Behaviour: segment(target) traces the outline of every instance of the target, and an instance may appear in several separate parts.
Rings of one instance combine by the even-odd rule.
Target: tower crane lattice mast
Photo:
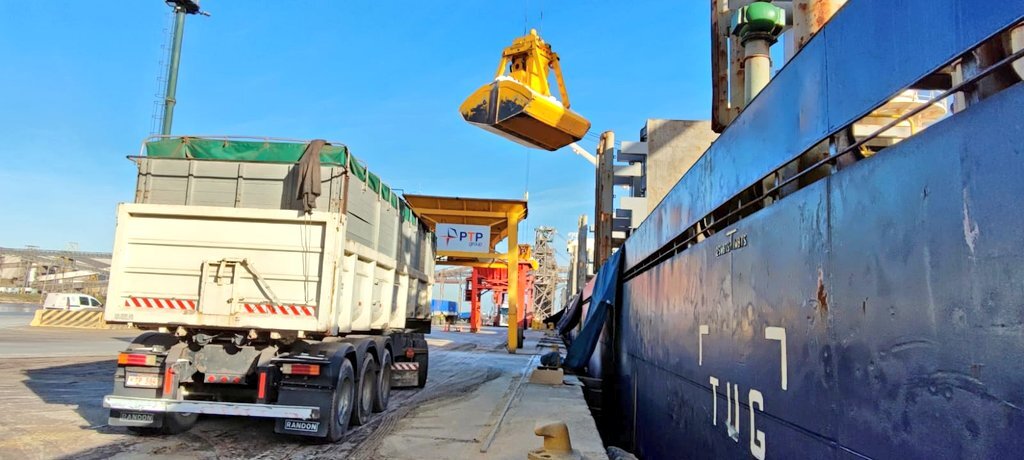
[[[534,306],[537,317],[542,319],[554,313],[556,301],[556,292],[559,279],[559,272],[554,249],[551,244],[556,230],[551,227],[542,226],[535,229],[535,235],[534,256],[538,264],[534,277]]]

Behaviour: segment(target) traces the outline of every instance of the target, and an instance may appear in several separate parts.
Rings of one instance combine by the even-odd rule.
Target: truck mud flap
[[[431,330],[432,324],[430,319],[422,319],[406,318],[406,329],[414,333],[430,334]]]
[[[392,388],[417,387],[418,385],[419,363],[413,362],[397,362],[392,365],[391,382]]]
[[[319,408],[317,417],[309,419],[286,417],[278,418],[275,423],[275,432],[281,434],[316,437],[327,437],[330,425],[336,380],[342,363],[349,354],[356,354],[357,350],[350,342],[310,342],[308,348],[297,354],[280,356],[271,361],[273,365],[282,366],[287,363],[314,364],[321,366],[321,372],[317,375],[296,375],[292,376],[284,375],[278,391],[277,405],[311,406]]]
[[[319,407],[319,413],[317,418],[313,419],[287,418],[278,418],[275,422],[275,432],[281,434],[318,437],[326,437],[329,426],[329,418],[332,414],[333,391],[329,388],[318,389],[310,388],[282,388],[279,393],[278,404],[302,406],[310,406]]]
[[[147,428],[162,428],[164,423],[164,414],[148,412],[112,409],[109,413],[108,422],[108,426],[117,426]]]

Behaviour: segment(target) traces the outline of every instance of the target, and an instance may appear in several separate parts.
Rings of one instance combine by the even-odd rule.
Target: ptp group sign
[[[490,226],[455,224],[444,224],[440,223],[436,225],[437,247],[439,251],[456,251],[485,253],[489,252],[490,231]]]

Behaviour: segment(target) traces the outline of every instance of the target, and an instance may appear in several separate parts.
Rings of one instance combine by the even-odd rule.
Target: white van
[[[102,304],[95,298],[88,295],[76,293],[48,293],[45,298],[43,305],[43,309],[51,309],[77,311],[82,310],[102,310]]]

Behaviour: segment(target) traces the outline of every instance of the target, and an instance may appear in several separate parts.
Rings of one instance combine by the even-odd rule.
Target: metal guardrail
[[[622,280],[628,280],[688,248],[709,231],[719,231],[732,224],[745,211],[757,206],[763,206],[764,201],[769,198],[777,199],[781,190],[791,184],[795,184],[802,178],[823,167],[829,167],[829,176],[837,171],[836,166],[840,159],[851,156],[870,141],[905,121],[927,109],[932,103],[944,100],[972,86],[1000,69],[1010,66],[1013,62],[1024,58],[1024,50],[1019,50],[979,71],[970,77],[944,91],[940,92],[931,99],[895,118],[887,124],[839,151],[804,168],[790,177],[783,179],[777,178],[783,168],[776,169],[756,182],[761,183],[772,177],[776,177],[774,186],[764,191],[762,195],[745,201],[741,198],[742,192],[701,218],[678,236],[667,243],[661,248],[651,253],[626,270]],[[723,216],[711,219],[717,213]],[[733,204],[737,204],[732,208],[727,208]],[[710,222],[705,227],[704,222]]]
[[[0,247],[0,255],[12,255],[26,257],[36,257],[40,256],[55,257],[66,257],[76,259],[108,259],[112,257],[112,253],[61,250],[52,250],[28,248],[14,248]]]

